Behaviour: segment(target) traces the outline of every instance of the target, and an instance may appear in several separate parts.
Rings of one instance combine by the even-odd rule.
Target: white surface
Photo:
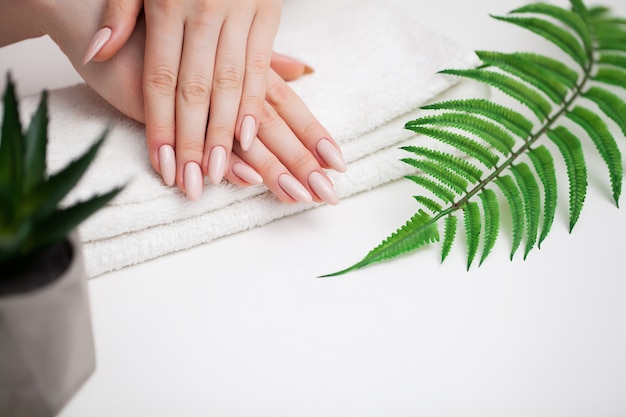
[[[526,261],[508,261],[510,239],[505,229],[493,253],[483,266],[466,272],[462,240],[457,241],[451,259],[439,265],[439,246],[335,279],[314,279],[318,276],[353,263],[412,215],[417,207],[411,197],[417,188],[405,180],[347,199],[337,207],[323,207],[190,250],[97,278],[90,283],[97,344],[98,370],[64,411],[62,417],[87,416],[429,416],[622,416],[626,414],[626,275],[623,261],[626,214],[611,203],[605,170],[600,160],[590,158],[590,188],[585,208],[573,235],[567,234],[565,183],[561,182],[559,215],[552,232],[540,251],[534,250]],[[424,3],[422,19],[474,49],[528,49],[537,39],[511,26],[490,20],[487,13],[503,13],[522,3],[508,0],[473,2],[445,0]],[[67,67],[48,65],[42,78],[16,72],[23,94],[43,81],[57,87],[67,79]],[[30,48],[28,43],[0,51],[0,62],[3,67]],[[617,0],[603,1],[624,16],[626,6]]]

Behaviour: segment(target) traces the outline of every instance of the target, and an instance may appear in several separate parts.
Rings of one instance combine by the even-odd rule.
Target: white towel
[[[275,50],[298,57],[315,68],[315,72],[291,84],[342,147],[348,166],[347,174],[329,173],[341,198],[372,188],[407,174],[410,169],[397,160],[403,155],[397,148],[403,144],[420,139],[402,128],[405,122],[416,117],[419,106],[444,94],[467,94],[458,88],[474,90],[475,86],[450,88],[458,81],[454,78],[436,74],[440,69],[470,67],[477,63],[475,55],[418,22],[418,3],[409,0],[395,2],[393,7],[382,2],[365,3],[298,27],[279,31]],[[90,170],[69,197],[68,201],[82,199],[128,182],[126,189],[109,205],[84,222],[79,231],[84,247],[87,270],[90,277],[211,241],[219,237],[242,231],[315,206],[303,204],[283,204],[272,196],[264,186],[240,187],[224,182],[216,187],[207,183],[201,201],[189,202],[177,189],[163,186],[160,178],[149,165],[145,144],[145,131],[143,126],[125,117],[102,100],[84,84],[50,92],[50,128],[49,169],[54,172],[84,151],[107,125],[114,127]],[[27,97],[22,102],[24,119],[34,111],[39,97]]]

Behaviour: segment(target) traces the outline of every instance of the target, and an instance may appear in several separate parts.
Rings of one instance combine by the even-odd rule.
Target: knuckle
[[[209,135],[210,139],[216,143],[228,143],[233,141],[234,135],[234,126],[220,122],[216,122],[209,120]]]
[[[216,69],[214,79],[214,86],[216,89],[231,90],[238,90],[242,88],[243,82],[243,74],[236,66],[231,64],[227,64]]]
[[[148,72],[145,79],[145,87],[147,91],[158,94],[171,96],[175,94],[177,83],[177,74],[175,73],[169,68],[165,66],[160,66]]]
[[[312,164],[315,162],[311,154],[307,152],[298,152],[297,154],[293,155],[288,163],[289,168],[291,172],[311,171]]]
[[[263,53],[253,53],[246,59],[246,74],[250,73],[254,75],[264,75],[268,71],[270,58]]]
[[[289,102],[293,98],[295,93],[293,91],[286,83],[278,82],[274,82],[269,84],[267,88],[266,97],[267,101],[274,107]]]
[[[122,0],[111,0],[107,2],[106,10],[104,14],[106,20],[107,19],[116,18],[126,16],[127,12],[126,2]]]
[[[181,82],[178,86],[178,91],[183,101],[190,104],[203,104],[209,101],[210,94],[209,81],[205,78],[200,76],[198,77],[193,77],[187,80]]]
[[[276,127],[280,121],[278,114],[274,110],[267,106],[264,106],[261,116],[260,123],[260,130],[265,131],[263,132],[272,131]]]

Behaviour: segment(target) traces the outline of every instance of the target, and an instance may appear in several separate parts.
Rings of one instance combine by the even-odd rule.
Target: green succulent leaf
[[[48,121],[47,98],[47,92],[43,91],[38,108],[32,119],[24,137],[25,156],[24,163],[24,173],[23,194],[28,195],[34,188],[45,180],[47,176],[46,161],[47,131]]]
[[[0,131],[0,189],[2,204],[0,208],[0,219],[9,219],[14,216],[19,197],[19,191],[22,187],[23,142],[24,142],[14,84],[9,76],[7,76],[7,86],[3,98],[3,109],[2,127]]]
[[[438,240],[437,224],[444,223],[441,260],[447,259],[457,235],[457,217],[462,210],[467,244],[467,266],[469,270],[478,253],[482,236],[481,265],[492,251],[501,229],[511,233],[511,260],[525,239],[524,260],[535,246],[540,248],[552,229],[557,215],[558,191],[557,167],[553,153],[560,153],[566,170],[569,189],[569,228],[571,232],[579,220],[588,190],[588,171],[583,141],[593,142],[606,166],[614,200],[618,205],[624,176],[622,154],[612,131],[616,125],[626,137],[626,101],[622,93],[626,86],[626,18],[613,16],[608,8],[597,6],[588,8],[582,0],[570,0],[571,10],[545,3],[531,3],[497,19],[529,30],[560,48],[575,61],[558,59],[531,52],[508,53],[477,51],[482,63],[473,69],[447,69],[440,73],[468,78],[502,91],[529,109],[537,119],[532,121],[523,115],[524,109],[509,108],[493,99],[468,98],[445,101],[424,106],[425,115],[406,124],[406,128],[445,144],[453,150],[446,152],[432,150],[424,140],[419,147],[404,147],[413,156],[402,160],[421,172],[407,177],[429,194],[415,196],[416,201],[432,213],[432,218],[421,209],[412,221],[413,225],[389,236],[381,246],[359,263],[341,272],[345,272],[422,247],[429,242]],[[511,228],[501,228],[503,203],[509,207]],[[417,232],[416,244],[412,249],[406,236]],[[497,198],[496,187],[502,192],[504,198]],[[576,134],[566,126],[576,129]]]

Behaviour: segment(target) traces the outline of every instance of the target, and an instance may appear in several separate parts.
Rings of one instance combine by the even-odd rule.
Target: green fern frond
[[[595,81],[615,86],[622,87],[626,87],[626,70],[618,69],[619,68],[600,67],[597,72],[592,78]]]
[[[441,262],[445,261],[451,250],[454,241],[456,236],[457,226],[458,221],[456,216],[450,215],[445,218],[444,235],[442,246]]]
[[[493,248],[497,239],[499,232],[500,217],[499,212],[499,204],[495,192],[490,189],[485,189],[479,195],[481,199],[483,208],[484,218],[483,249],[480,264],[481,266]]]
[[[475,202],[471,202],[466,206],[464,208],[464,224],[466,233],[467,247],[468,245],[467,254],[467,269],[469,270],[478,251],[482,226],[479,205]]]
[[[588,182],[587,177],[587,171],[581,144],[579,139],[574,135],[565,127],[560,126],[555,129],[547,132],[547,136],[555,143],[561,152],[565,162],[569,181],[569,195],[570,231],[572,231],[579,218],[585,200]]]
[[[526,245],[524,255],[524,260],[537,241],[541,209],[540,194],[539,187],[535,178],[528,165],[524,163],[510,166],[522,195],[526,222]]]
[[[550,73],[550,76],[568,88],[571,89],[575,88],[580,76],[579,73],[560,61],[546,56],[534,53],[518,53],[520,52],[512,54],[523,60],[530,62],[536,66],[542,68]]]
[[[351,267],[339,272],[322,276],[322,278],[340,275],[356,269],[364,267],[373,263],[386,260],[416,249],[428,244],[436,242],[440,240],[439,231],[436,222],[436,218],[432,218],[424,211],[420,209],[405,225],[374,249],[360,262]]]
[[[594,143],[600,154],[608,167],[613,196],[616,203],[618,206],[622,188],[623,168],[621,154],[618,146],[614,138],[610,132],[606,124],[601,118],[591,111],[577,105],[573,110],[567,113],[567,117],[582,127],[587,133]]]
[[[512,235],[513,237],[510,258],[513,259],[514,255],[521,243],[525,226],[524,205],[522,197],[519,190],[514,181],[510,176],[506,175],[496,179],[495,184],[500,188],[509,204],[511,210],[512,230]]]
[[[543,185],[544,197],[543,220],[541,230],[541,234],[538,240],[538,247],[540,248],[542,243],[548,235],[551,229],[555,216],[557,204],[557,182],[554,161],[550,152],[543,144],[535,149],[530,149],[528,154]]]
[[[444,202],[452,204],[455,200],[455,196],[453,192],[443,187],[438,183],[432,180],[425,176],[421,175],[408,175],[404,177],[410,180],[429,191],[434,195]]]
[[[435,162],[424,160],[418,160],[410,158],[405,158],[400,161],[407,163],[426,174],[430,175],[440,181],[459,195],[462,195],[467,192],[468,183],[465,179],[449,170],[444,166]]]
[[[592,39],[584,19],[579,13],[585,9],[580,8],[582,4],[574,5],[574,8],[578,7],[578,13],[566,10],[560,7],[554,5],[543,3],[532,3],[514,10],[509,13],[513,14],[528,13],[546,15],[559,21],[574,31],[582,42],[584,46],[586,53],[589,54],[592,48]]]
[[[568,55],[582,68],[586,67],[588,57],[581,45],[580,41],[566,30],[547,20],[541,18],[529,17],[521,17],[493,16],[496,19],[516,25],[529,30],[550,41],[562,50]]]
[[[455,111],[463,113],[480,115],[500,124],[519,137],[525,140],[531,135],[533,127],[533,123],[520,113],[495,102],[485,99],[468,99],[464,100],[453,100],[436,103],[421,107],[425,110],[446,110]]]
[[[407,123],[404,127],[409,128],[417,126],[426,125],[444,126],[459,129],[472,134],[484,140],[495,149],[504,155],[509,155],[512,151],[515,141],[510,134],[497,125],[480,117],[469,114],[462,114],[447,112],[441,114],[417,119]]]
[[[596,103],[601,110],[619,126],[625,136],[626,136],[626,102],[616,95],[605,89],[595,86],[584,92],[582,96]]]
[[[419,156],[421,156],[443,165],[464,178],[473,183],[480,181],[482,175],[482,171],[472,163],[451,154],[423,147],[407,146],[399,148],[401,149]]]
[[[479,143],[465,136],[445,130],[418,126],[407,127],[408,129],[420,134],[425,135],[454,147],[460,151],[476,159],[489,168],[493,168],[497,163],[499,159],[495,154],[486,147]]]
[[[597,60],[598,64],[610,65],[618,67],[626,70],[626,56],[617,53],[605,52],[606,53],[601,53]]]
[[[506,72],[516,76],[535,87],[547,96],[556,104],[560,104],[565,98],[569,91],[568,87],[560,82],[560,79],[553,77],[553,75],[542,67],[534,64],[532,61],[524,59],[524,57],[514,54],[485,51],[477,51],[476,53],[485,66],[495,66]]]
[[[442,211],[442,206],[431,198],[423,196],[414,196],[414,199],[419,203],[426,207],[427,209],[436,214]]]
[[[624,177],[622,155],[612,129],[611,120],[626,137],[626,101],[621,93],[626,87],[626,19],[613,17],[608,8],[598,7],[587,8],[582,0],[570,0],[571,10],[543,3],[535,3],[516,9],[508,15],[494,18],[534,32],[563,50],[574,62],[561,60],[530,52],[505,53],[477,51],[482,63],[474,69],[447,69],[440,73],[468,78],[497,89],[518,101],[536,116],[532,121],[520,112],[489,99],[459,99],[430,104],[421,109],[436,112],[406,123],[406,128],[454,148],[455,154],[432,150],[426,146],[402,148],[414,156],[403,161],[422,171],[422,175],[406,176],[431,195],[415,196],[415,200],[432,213],[432,217],[420,208],[417,215],[358,263],[338,274],[399,255],[439,240],[438,225],[443,222],[444,230],[441,257],[442,262],[448,257],[457,234],[458,214],[463,211],[467,250],[467,269],[471,267],[482,244],[481,265],[492,251],[501,229],[502,214],[500,204],[508,205],[510,216],[511,260],[525,239],[524,260],[535,246],[540,248],[552,229],[557,212],[558,192],[555,160],[551,149],[540,142],[552,142],[561,155],[566,170],[569,189],[569,227],[570,233],[579,220],[588,191],[588,172],[582,140],[592,141],[606,165],[615,204],[619,202]],[[499,202],[496,187],[505,197]],[[576,125],[576,135],[567,126]]]
[[[441,71],[441,73],[459,76],[475,80],[487,84],[500,90],[528,107],[536,116],[540,121],[544,121],[549,115],[552,110],[551,104],[538,92],[529,86],[506,75],[495,72],[478,69],[468,69],[464,70],[447,70]]]

